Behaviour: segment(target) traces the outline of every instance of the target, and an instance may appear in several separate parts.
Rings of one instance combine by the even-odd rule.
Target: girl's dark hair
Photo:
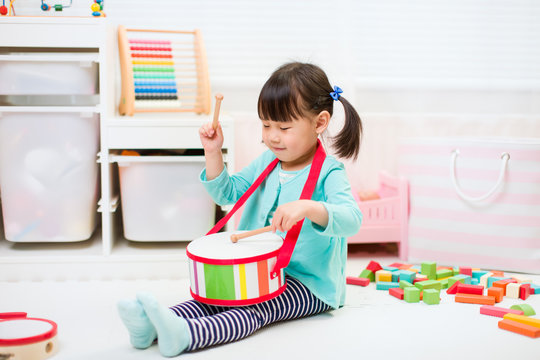
[[[294,62],[283,65],[276,70],[264,84],[258,99],[258,114],[261,119],[283,122],[291,121],[309,114],[316,115],[325,110],[332,116],[334,100],[330,95],[333,90],[325,73],[320,67],[312,64]],[[339,99],[344,108],[345,116],[344,128],[333,138],[333,145],[339,157],[356,159],[359,152],[362,133],[362,123],[360,117],[354,108],[342,95]]]

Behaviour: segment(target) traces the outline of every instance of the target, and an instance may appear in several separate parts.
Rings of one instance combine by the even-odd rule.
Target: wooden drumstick
[[[271,226],[268,226],[261,228],[241,233],[236,234],[232,234],[230,238],[233,243],[235,243],[239,240],[244,238],[253,236],[266,232],[271,231]]]
[[[219,114],[221,102],[223,99],[223,95],[221,94],[216,94],[215,97],[216,100],[215,105],[214,116],[212,126],[214,130],[218,127],[219,119]]]

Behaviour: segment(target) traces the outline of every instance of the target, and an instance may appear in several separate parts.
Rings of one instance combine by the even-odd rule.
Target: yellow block
[[[505,314],[503,318],[511,320],[525,324],[539,328],[540,328],[540,319],[536,318],[532,318],[527,316],[508,313],[509,314]]]
[[[376,278],[376,282],[391,282],[392,280],[392,275],[390,271],[384,270],[380,270],[375,273]]]

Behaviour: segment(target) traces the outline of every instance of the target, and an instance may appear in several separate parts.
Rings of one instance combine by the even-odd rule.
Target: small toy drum
[[[57,323],[46,319],[27,318],[25,313],[0,313],[0,359],[19,360],[38,360],[45,359],[53,355],[57,352]]]
[[[283,243],[283,239],[274,233],[268,232],[249,237],[241,240],[236,243],[231,242],[231,232],[221,232],[201,237],[189,243],[186,250],[189,262],[191,286],[190,291],[194,299],[207,304],[225,306],[239,306],[250,305],[269,300],[279,295],[285,290],[286,286],[283,270],[281,268],[275,277],[270,276]]]

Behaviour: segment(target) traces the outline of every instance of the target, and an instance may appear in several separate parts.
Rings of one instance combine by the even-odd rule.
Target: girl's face
[[[282,169],[289,171],[299,170],[310,164],[314,155],[316,149],[318,136],[321,132],[316,117],[311,118],[307,117],[286,122],[281,122],[269,120],[262,120],[262,137],[265,144],[276,156],[281,162]]]

